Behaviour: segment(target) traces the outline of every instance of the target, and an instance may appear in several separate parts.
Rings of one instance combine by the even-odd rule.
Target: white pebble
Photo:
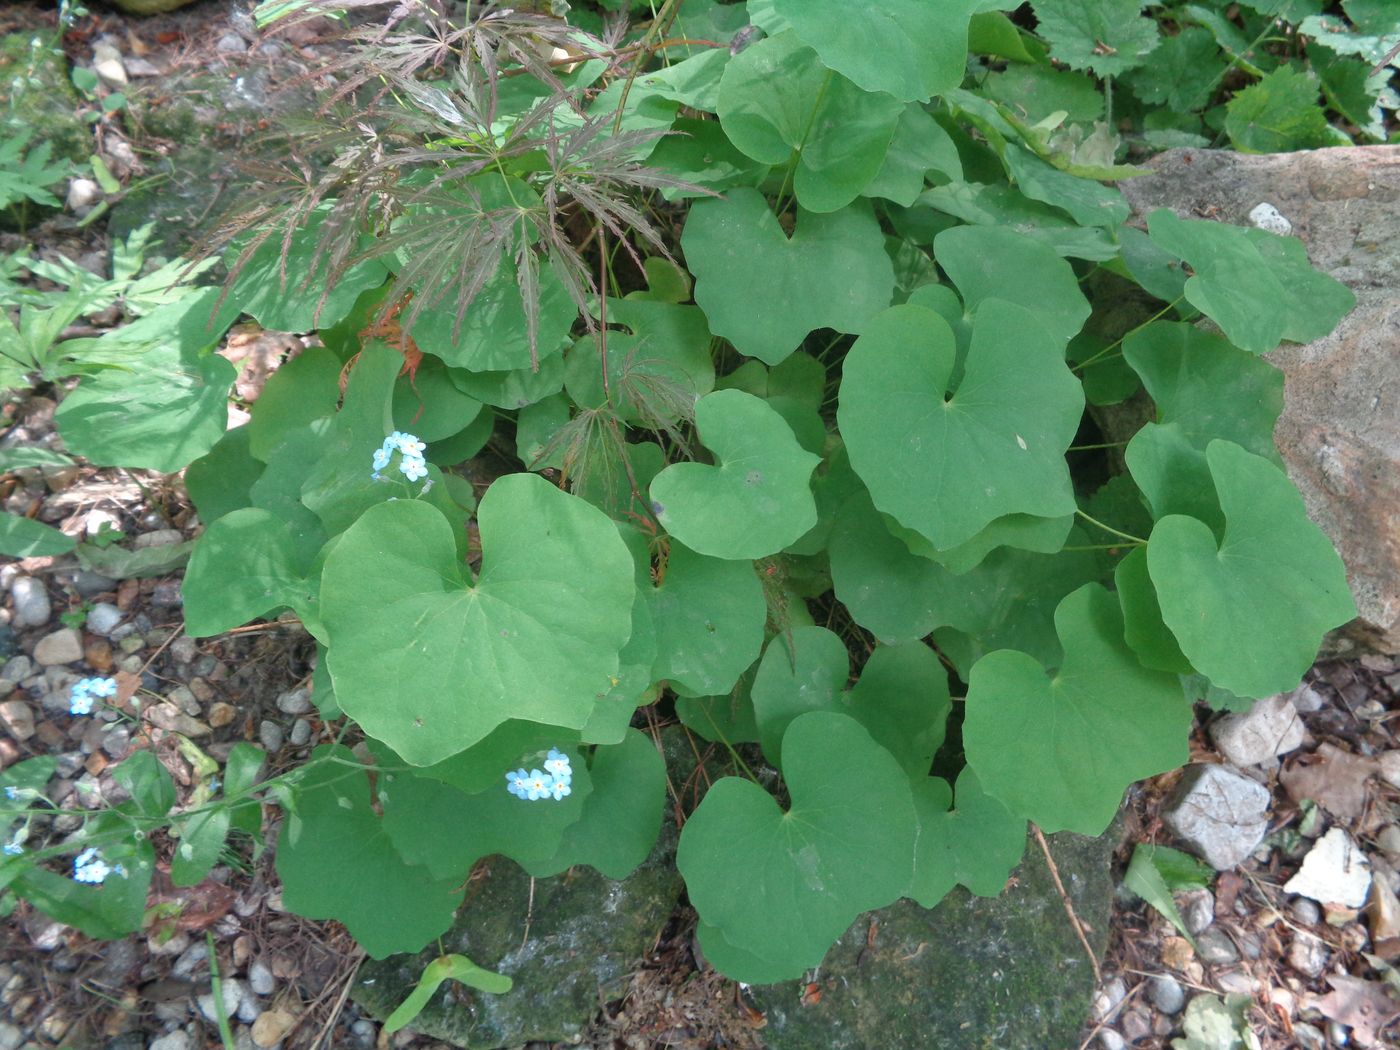
[[[1292,224],[1286,217],[1281,214],[1275,206],[1270,203],[1264,202],[1256,206],[1249,214],[1249,218],[1256,227],[1282,236],[1289,236],[1292,231]]]

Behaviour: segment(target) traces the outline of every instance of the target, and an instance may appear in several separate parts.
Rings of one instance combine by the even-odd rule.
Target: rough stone
[[[1217,927],[1213,927],[1202,932],[1197,938],[1196,950],[1201,961],[1210,965],[1228,965],[1238,960],[1239,952],[1229,935]]]
[[[35,734],[35,726],[33,712],[29,704],[22,700],[10,700],[0,703],[0,725],[17,741],[23,743]]]
[[[1204,860],[1221,872],[1235,867],[1250,855],[1263,839],[1268,827],[1269,792],[1253,780],[1220,765],[1194,765],[1184,774],[1175,795],[1163,812],[1163,819],[1176,835]]]
[[[1304,858],[1302,868],[1284,886],[1285,892],[1308,897],[1322,904],[1335,903],[1359,909],[1366,901],[1372,877],[1369,860],[1344,829],[1334,827],[1316,843]]]
[[[233,1018],[244,995],[244,986],[240,980],[225,978],[220,983],[220,997],[217,1001],[212,991],[198,997],[197,1002],[200,1012],[208,1021],[216,1023],[218,1016],[218,1006],[222,1005],[225,1018]]]
[[[87,629],[93,633],[108,637],[118,624],[122,621],[124,614],[113,604],[102,602],[94,605],[88,614],[86,622]]]
[[[33,651],[33,659],[43,667],[68,664],[83,659],[83,649],[81,635],[75,630],[68,627],[53,632],[40,639]]]
[[[284,693],[279,696],[276,702],[279,710],[290,715],[303,715],[312,709],[309,690],[303,689],[296,689]]]
[[[1180,983],[1170,975],[1158,974],[1150,979],[1148,993],[1153,1005],[1165,1014],[1176,1015],[1185,1005],[1185,993]]]
[[[1275,435],[1289,474],[1302,493],[1311,517],[1332,539],[1345,562],[1360,618],[1330,637],[1329,648],[1341,652],[1363,650],[1400,654],[1400,545],[1393,525],[1400,515],[1400,374],[1394,352],[1400,331],[1400,146],[1335,148],[1264,155],[1193,149],[1168,150],[1149,163],[1156,173],[1119,184],[1139,218],[1164,206],[1187,218],[1209,213],[1234,224],[1250,225],[1250,212],[1265,201],[1289,219],[1315,266],[1347,284],[1357,296],[1357,306],[1332,335],[1309,345],[1284,345],[1267,357],[1286,374],[1285,405]]]
[[[52,611],[52,607],[46,588],[40,580],[27,576],[22,576],[14,580],[11,589],[13,604],[13,625],[18,628],[29,628],[42,626],[48,623]]]
[[[1233,764],[1240,767],[1254,766],[1301,747],[1305,733],[1305,728],[1290,700],[1283,694],[1255,700],[1249,711],[1227,714],[1212,723],[1210,729],[1212,739],[1223,756]]]
[[[270,754],[274,753],[280,750],[284,742],[284,732],[278,724],[269,720],[263,720],[259,726],[259,740],[265,750]]]
[[[435,995],[412,1025],[414,1030],[460,1047],[482,1050],[531,1042],[576,1041],[597,1011],[598,1003],[621,994],[634,967],[667,922],[681,893],[681,879],[674,865],[676,830],[668,817],[651,857],[628,878],[615,882],[584,866],[559,876],[534,880],[532,910],[530,877],[506,860],[493,863],[486,878],[473,882],[471,906],[462,909],[452,929],[441,938],[447,952],[460,952],[486,968],[512,976],[514,988],[504,995],[489,995],[458,987],[451,998]],[[363,964],[352,990],[352,999],[374,1016],[383,1019],[402,1002],[438,951],[436,945],[416,956],[401,955]],[[529,938],[522,946],[522,932],[529,926]]]
[[[110,89],[117,90],[125,89],[129,81],[127,73],[120,50],[115,46],[104,41],[98,41],[93,48],[92,70]]]
[[[931,911],[905,900],[860,918],[825,956],[819,981],[824,993],[818,1003],[803,1006],[803,984],[796,982],[753,988],[750,994],[769,1019],[762,1036],[770,1050],[837,1050],[991,1046],[1010,1050],[1076,1045],[1095,981],[1083,948],[1072,931],[1041,852],[1031,844],[1008,889],[996,898],[975,898],[959,887]],[[1078,915],[1089,926],[1095,954],[1102,954],[1108,931],[1112,887],[1110,865],[1114,835],[1093,839],[1063,832],[1048,839],[1060,873]],[[878,922],[878,935],[871,947],[867,941],[872,921]]]
[[[261,996],[268,996],[272,994],[276,986],[274,974],[268,965],[261,960],[255,960],[249,967],[247,974],[248,983],[254,993]]]
[[[191,1050],[192,1045],[190,1037],[186,1032],[181,1029],[177,1029],[150,1042],[149,1050]]]
[[[1328,948],[1319,938],[1309,933],[1301,931],[1295,934],[1289,948],[1287,957],[1290,966],[1299,973],[1309,978],[1317,978],[1326,967],[1329,956]]]

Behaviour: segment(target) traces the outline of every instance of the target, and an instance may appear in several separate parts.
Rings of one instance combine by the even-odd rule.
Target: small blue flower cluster
[[[399,469],[411,483],[427,476],[427,467],[423,454],[426,448],[425,444],[413,435],[402,432],[395,431],[385,439],[381,448],[374,453],[372,477],[376,480],[381,479],[380,471],[387,467],[396,451],[401,454]]]
[[[109,866],[96,848],[90,847],[79,854],[73,861],[74,873],[73,877],[76,881],[100,885],[109,875],[114,874],[125,877],[126,873],[121,864]]]
[[[97,698],[110,698],[116,694],[117,684],[113,678],[85,678],[78,681],[72,688],[70,695],[70,712],[74,715],[86,715],[91,713]]]
[[[544,763],[544,771],[533,769],[528,772],[523,768],[506,774],[508,792],[519,798],[531,801],[549,798],[558,801],[571,794],[572,769],[568,756],[556,749],[551,747]]]

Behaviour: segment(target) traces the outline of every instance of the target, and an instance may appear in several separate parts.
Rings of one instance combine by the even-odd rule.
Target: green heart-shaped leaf
[[[409,863],[424,866],[434,878],[463,881],[477,860],[497,853],[521,862],[546,860],[558,850],[566,829],[580,820],[593,788],[591,776],[576,743],[569,745],[563,734],[539,727],[544,746],[523,752],[496,766],[497,778],[484,790],[471,794],[439,779],[410,772],[384,772],[377,790],[383,813],[383,825],[398,853]],[[508,792],[505,774],[517,768],[540,769],[548,747],[556,745],[569,756],[573,774],[570,794],[562,799],[521,799]],[[399,765],[386,750],[386,765]]]
[[[772,961],[783,969],[782,977],[795,977],[820,962],[829,947],[861,912],[889,904],[907,890],[912,873],[916,820],[908,777],[891,755],[852,718],[831,712],[810,712],[792,721],[783,739],[784,775],[792,802],[787,814],[761,787],[747,780],[726,777],[712,786],[683,829],[676,861],[703,922],[719,929],[736,948]]]
[[[657,659],[652,676],[700,697],[728,694],[744,671],[756,660],[762,647],[767,611],[762,586],[751,564],[704,557],[675,542],[671,544],[662,581],[650,594],[650,606],[656,633]]]
[[[1203,450],[1192,443],[1180,424],[1146,423],[1125,448],[1125,460],[1133,480],[1140,489],[1152,510],[1154,520],[1160,520],[1170,515],[1185,515],[1205,523],[1218,534],[1222,529],[1223,521],[1210,479],[1210,473]]]
[[[316,585],[305,578],[310,567],[284,521],[265,509],[250,507],[234,511],[210,523],[198,540],[187,568],[182,588],[186,632],[193,638],[212,637],[283,607],[290,607],[306,622],[320,619],[316,610]]]
[[[1326,536],[1309,520],[1301,497],[1281,469],[1233,444],[1217,440],[1208,445],[1205,455],[1226,525],[1220,542],[1208,526],[1192,518],[1175,515],[1158,520],[1148,544],[1147,561],[1164,619],[1192,666],[1221,687],[1243,696],[1265,696],[1293,688],[1313,661],[1324,633],[1356,615],[1343,564]]]
[[[712,392],[695,404],[695,423],[700,438],[720,462],[715,466],[692,462],[674,464],[661,471],[649,486],[653,509],[662,525],[684,545],[706,556],[735,560],[752,560],[777,553],[808,531],[818,521],[809,478],[821,459],[801,447],[786,421],[764,401],[736,389]]]
[[[1033,237],[997,226],[958,226],[940,233],[933,239],[934,257],[959,291],[968,317],[978,314],[980,303],[989,298],[1014,303],[1033,313],[1041,325],[1063,345],[1080,331],[1091,310],[1071,266],[1052,248]]]
[[[1082,388],[1064,363],[1063,350],[1029,311],[1008,303],[988,299],[977,312],[962,380],[948,397],[956,343],[949,324],[932,311],[913,305],[894,306],[877,317],[849,351],[843,366],[838,419],[855,470],[867,486],[877,507],[943,550],[967,542],[997,518],[1015,513],[1054,518],[1074,512],[1074,498],[1064,455],[1077,430],[1084,406]]]
[[[864,91],[842,75],[824,66],[812,49],[790,32],[760,40],[742,51],[725,67],[719,90],[717,111],[726,136],[746,155],[764,164],[777,165],[796,159],[793,187],[798,203],[812,212],[833,212],[852,202],[876,177],[905,105],[890,95]]]
[[[1145,669],[1124,642],[1122,618],[1117,601],[1101,585],[1087,584],[1066,597],[1055,612],[1055,625],[1065,653],[1063,663],[1053,675],[1027,654],[1004,649],[984,656],[971,670],[963,731],[965,752],[985,791],[1003,802],[1013,814],[1032,820],[1047,832],[1069,829],[1088,835],[1100,835],[1113,819],[1127,784],[1185,764],[1192,713],[1175,676]]]
[[[796,229],[789,240],[760,192],[740,187],[721,200],[705,200],[692,205],[681,241],[688,265],[696,280],[695,296],[714,334],[730,340],[739,351],[774,366],[788,356],[812,330],[823,327],[849,333],[859,332],[868,320],[890,303],[894,288],[894,273],[880,229],[868,205],[858,202],[834,213],[822,215],[799,210]]]
[[[1001,802],[983,792],[974,770],[968,765],[957,778],[956,808],[949,809],[951,793],[943,779],[928,777],[915,785],[914,798],[920,821],[920,832],[916,851],[914,881],[909,895],[925,908],[932,908],[958,883],[976,895],[993,898],[1001,893],[1011,872],[1023,855],[1026,839],[1026,819],[1014,816]]]
[[[1338,281],[1311,268],[1301,243],[1291,238],[1205,220],[1183,220],[1165,208],[1148,215],[1148,231],[1153,242],[1189,264],[1194,273],[1184,285],[1186,300],[1216,322],[1232,344],[1257,355],[1273,350],[1283,338],[1304,343],[1328,334],[1356,302],[1353,293]]]
[[[817,51],[824,63],[870,92],[882,92],[902,100],[926,102],[935,95],[958,86],[964,75],[967,58],[969,21],[978,4],[967,0],[890,0],[855,11],[841,0],[774,0],[774,12],[789,21],[798,37]]]
[[[658,837],[666,796],[667,773],[664,760],[651,738],[636,729],[628,729],[621,743],[596,749],[590,771],[593,787],[580,820],[566,828],[556,854],[545,860],[527,862],[523,865],[533,876],[544,877],[560,873],[577,864],[586,864],[613,880],[625,879],[648,857]]]
[[[934,652],[921,642],[875,648],[856,683],[848,689],[849,655],[840,637],[823,627],[799,627],[775,637],[768,645],[752,687],[752,699],[765,755],[776,764],[782,765],[781,745],[785,731],[794,719],[807,712],[822,710],[845,714],[855,719],[914,777],[925,777],[933,756],[942,742],[950,708],[947,675]]]
[[[1131,333],[1123,340],[1122,355],[1142,379],[1157,408],[1159,424],[1179,424],[1182,434],[1196,447],[1203,450],[1213,438],[1227,439],[1257,454],[1276,458],[1272,431],[1283,406],[1284,375],[1278,368],[1193,325],[1159,321]]]
[[[345,924],[360,945],[375,959],[399,952],[415,952],[448,929],[461,898],[460,880],[435,880],[425,867],[407,864],[394,849],[380,819],[371,807],[370,779],[362,769],[346,770],[356,764],[353,754],[344,746],[316,748],[296,789],[294,810],[288,811],[276,855],[276,868],[283,885],[283,900],[288,909],[307,918],[335,919]],[[337,758],[337,765],[315,759]],[[385,901],[396,901],[394,908],[385,908]]]
[[[400,500],[373,507],[345,532],[328,557],[322,579],[322,616],[332,639],[329,667],[341,709],[412,764],[429,764],[468,747],[510,717],[581,729],[586,724],[599,697],[608,694],[632,626],[633,562],[613,523],[600,511],[531,474],[515,474],[497,480],[482,499],[478,519],[483,554],[482,571],[473,585],[457,559],[453,529],[440,512],[418,501]]]

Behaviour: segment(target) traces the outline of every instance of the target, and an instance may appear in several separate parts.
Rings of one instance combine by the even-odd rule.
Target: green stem
[[[1128,442],[1122,441],[1120,442],[1110,442],[1069,446],[1068,452],[1096,450],[1101,449],[1121,447],[1125,446]]]
[[[235,1050],[235,1043],[223,1002],[221,977],[219,971],[214,941],[211,932],[206,929],[206,942],[212,986],[212,994],[221,1042],[225,1050]]]
[[[1074,366],[1074,370],[1081,370],[1099,361],[1114,352],[1124,341],[1128,337],[1136,333],[1162,317],[1177,306],[1184,299],[1184,295],[1174,299],[1155,314],[1135,327],[1095,354]]]
[[[1076,509],[1076,514],[1105,531],[1111,534],[1140,545],[1145,545],[1147,541],[1141,538],[1114,528],[1090,516],[1082,510]]]

